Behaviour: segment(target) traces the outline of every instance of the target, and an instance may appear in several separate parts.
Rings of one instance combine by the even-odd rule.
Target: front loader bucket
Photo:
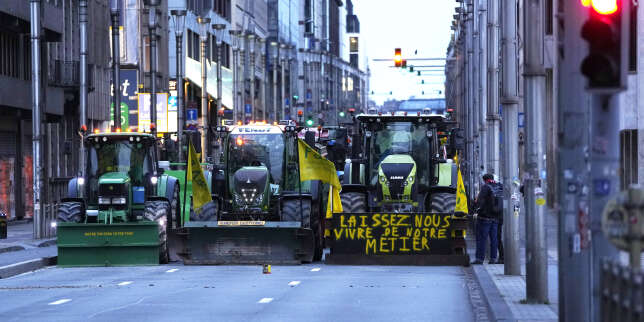
[[[57,227],[58,265],[63,267],[86,266],[121,266],[144,265],[159,265],[159,245],[158,224],[154,222],[138,222],[136,223],[99,224],[71,223],[59,223]]]
[[[181,257],[186,265],[255,264],[299,264],[312,261],[314,252],[314,235],[312,229],[300,228],[298,222],[258,222],[262,225],[250,225],[236,224],[222,225],[223,222],[190,222],[184,227],[172,232],[173,240],[178,241],[172,246],[175,256]]]
[[[325,262],[329,264],[370,265],[452,265],[469,266],[469,258],[465,247],[464,232],[467,227],[467,222],[460,218],[456,218],[450,214],[428,213],[334,213],[332,219],[326,221],[326,226],[331,234],[327,236],[327,243],[330,247],[330,252],[326,257]]]

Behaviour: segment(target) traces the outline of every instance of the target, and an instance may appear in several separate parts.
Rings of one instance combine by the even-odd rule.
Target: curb
[[[516,322],[517,320],[513,315],[509,307],[503,298],[488,272],[482,265],[472,265],[473,274],[481,289],[490,313],[490,319],[493,321]]]
[[[56,264],[57,260],[57,255],[52,257],[47,257],[29,260],[21,262],[0,267],[0,279],[2,279],[43,268],[44,267]]]
[[[8,226],[16,225],[21,224],[25,224],[32,223],[33,221],[33,219],[29,218],[31,219],[24,219],[8,220],[7,223]]]
[[[53,238],[51,239],[45,240],[37,244],[37,247],[47,247],[52,246],[57,244],[57,238]]]

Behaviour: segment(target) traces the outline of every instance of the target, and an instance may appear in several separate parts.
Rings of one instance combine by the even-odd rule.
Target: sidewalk
[[[56,238],[41,239],[37,240],[33,239],[33,223],[30,221],[21,221],[19,222],[13,222],[8,225],[7,239],[0,239],[0,278],[5,278],[44,267],[53,263],[57,255]]]
[[[504,266],[499,264],[495,265],[479,265],[473,266],[473,270],[482,288],[495,321],[558,321],[558,273],[557,250],[557,221],[554,214],[549,211],[546,217],[546,231],[548,251],[548,304],[525,304],[521,303],[526,299],[525,263],[525,217],[520,219],[520,241],[521,245],[520,256],[522,272],[521,276],[514,276],[504,275]],[[469,234],[472,239],[468,238],[468,246],[472,259],[475,251],[473,234]]]

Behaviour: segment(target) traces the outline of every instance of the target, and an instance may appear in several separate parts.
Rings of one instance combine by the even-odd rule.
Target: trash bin
[[[5,213],[1,212],[0,213],[0,239],[7,239],[7,216]]]

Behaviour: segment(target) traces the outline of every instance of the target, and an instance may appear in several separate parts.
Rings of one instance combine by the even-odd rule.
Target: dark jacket
[[[494,198],[492,187],[503,189],[502,184],[495,182],[490,182],[483,185],[478,195],[477,200],[478,216],[481,217],[493,219],[502,220],[502,215],[500,216],[497,214],[492,213],[492,209]]]

